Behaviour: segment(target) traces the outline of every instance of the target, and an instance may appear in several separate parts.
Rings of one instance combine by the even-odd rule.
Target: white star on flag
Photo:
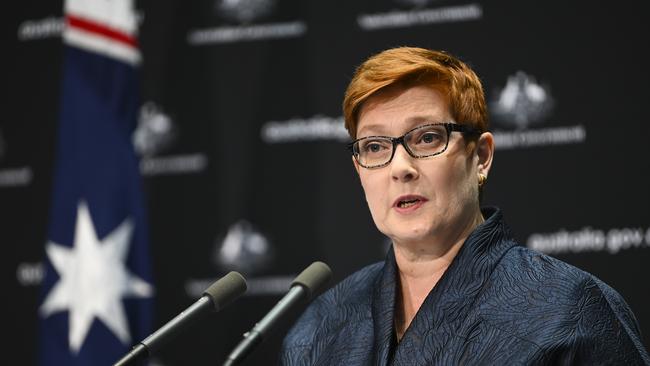
[[[131,339],[127,319],[122,301],[122,297],[132,297],[145,298],[153,295],[153,287],[142,279],[130,273],[125,264],[134,226],[131,219],[127,218],[102,240],[98,239],[87,204],[81,200],[78,206],[74,238],[74,244],[72,248],[49,241],[46,246],[47,255],[60,277],[58,281],[48,294],[46,299],[39,310],[43,318],[63,310],[69,310],[69,346],[71,351],[78,354],[95,317],[102,321],[122,343],[129,344]]]

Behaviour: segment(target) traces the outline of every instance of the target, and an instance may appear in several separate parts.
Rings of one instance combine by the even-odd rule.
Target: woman
[[[512,240],[500,211],[495,208],[479,210],[481,187],[487,180],[494,156],[494,138],[487,130],[487,112],[481,82],[467,65],[445,53],[416,48],[403,47],[385,51],[370,58],[358,68],[347,90],[343,104],[347,130],[354,141],[349,147],[375,224],[394,243],[385,261],[360,270],[317,299],[306,311],[285,339],[281,359],[282,364],[311,365],[336,365],[577,364],[650,364],[650,360],[640,340],[638,325],[631,311],[619,294],[593,276],[562,262],[519,246]]]

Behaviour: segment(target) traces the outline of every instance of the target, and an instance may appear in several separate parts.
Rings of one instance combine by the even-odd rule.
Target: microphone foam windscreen
[[[308,292],[309,297],[330,280],[332,273],[328,265],[320,261],[316,261],[300,273],[293,281],[291,287],[297,284],[304,286]]]
[[[208,288],[207,288],[203,294],[210,297],[214,305],[216,311],[221,309],[245,293],[247,289],[247,285],[245,279],[239,272],[232,271],[215,282]]]

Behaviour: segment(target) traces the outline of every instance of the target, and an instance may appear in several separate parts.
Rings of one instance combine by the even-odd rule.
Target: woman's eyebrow
[[[417,115],[409,117],[405,120],[405,124],[406,128],[403,133],[421,124],[427,123],[436,123],[451,122],[439,116],[427,115]],[[386,128],[389,123],[373,123],[364,126],[358,131],[357,136],[363,137],[363,132],[366,132],[365,136],[389,136],[386,131]]]
[[[365,131],[367,136],[370,136],[385,135],[385,124],[381,124],[377,123],[378,124],[372,124],[364,126],[359,130],[357,136],[361,136]]]
[[[413,127],[420,123],[437,123],[450,122],[440,116],[428,115],[418,115],[407,118],[405,122]]]

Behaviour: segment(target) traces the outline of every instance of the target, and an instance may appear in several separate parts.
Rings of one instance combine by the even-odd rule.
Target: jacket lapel
[[[455,336],[460,335],[462,324],[475,304],[475,300],[503,254],[515,244],[509,237],[509,232],[498,209],[486,209],[483,213],[488,219],[474,230],[467,239],[452,263],[438,283],[428,295],[394,352],[394,364],[430,363],[444,356],[442,351],[450,340]],[[393,257],[392,275],[393,281],[392,292],[380,288],[377,296],[387,296],[376,303],[380,309],[386,313],[377,313],[377,320],[381,321],[380,326],[376,323],[376,335],[384,337],[375,339],[385,341],[385,318],[390,307],[390,327],[389,331],[392,337],[392,320],[395,297],[396,268]],[[389,271],[385,271],[385,275],[390,275]]]
[[[383,269],[382,274],[377,280],[374,290],[372,306],[372,314],[374,326],[374,365],[383,366],[388,364],[392,349],[394,326],[394,314],[397,279],[396,272],[396,264],[392,247],[388,252]]]

